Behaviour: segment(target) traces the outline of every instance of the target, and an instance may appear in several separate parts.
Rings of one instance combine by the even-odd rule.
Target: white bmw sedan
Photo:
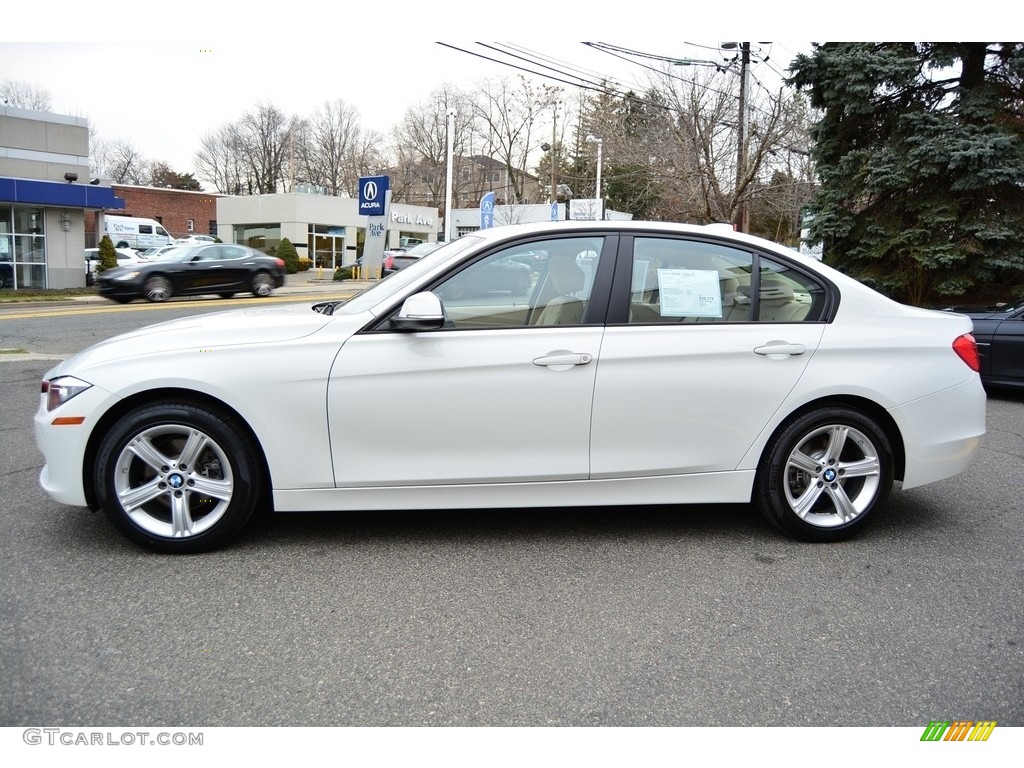
[[[154,325],[89,347],[46,373],[34,425],[45,461],[40,484],[59,503],[103,509],[117,528],[140,545],[162,552],[198,552],[222,545],[240,532],[255,511],[427,509],[752,502],[785,533],[803,540],[832,541],[851,536],[870,521],[897,481],[905,489],[955,476],[971,465],[985,432],[985,401],[969,318],[899,305],[829,267],[765,240],[703,227],[643,222],[561,222],[490,229],[457,239],[346,302],[235,310]],[[500,271],[520,253],[547,253],[548,257],[526,286],[512,287]]]

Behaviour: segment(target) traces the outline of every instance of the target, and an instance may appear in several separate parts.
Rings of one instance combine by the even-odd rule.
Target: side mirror
[[[443,327],[445,323],[444,311],[440,300],[436,295],[430,292],[421,292],[408,297],[404,302],[397,316],[392,319],[391,326],[396,329],[413,331],[438,329]]]

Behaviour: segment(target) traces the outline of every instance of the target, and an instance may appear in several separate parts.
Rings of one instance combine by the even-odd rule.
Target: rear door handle
[[[593,359],[592,355],[585,353],[563,353],[544,356],[537,358],[532,361],[534,365],[543,367],[564,366],[576,366],[589,364]]]
[[[802,344],[797,344],[782,342],[770,342],[754,348],[754,352],[759,355],[772,357],[779,356],[797,356],[806,353],[806,346]]]

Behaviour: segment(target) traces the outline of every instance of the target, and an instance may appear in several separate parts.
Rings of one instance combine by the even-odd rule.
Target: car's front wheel
[[[270,296],[273,290],[273,281],[269,274],[261,272],[253,277],[252,282],[252,293],[258,297],[265,297]]]
[[[805,541],[837,541],[853,535],[866,525],[873,513],[889,494],[893,480],[893,458],[889,441],[884,431],[872,417],[858,410],[836,407],[811,411],[796,419],[776,436],[769,445],[758,470],[754,496],[755,503],[764,515],[786,533]]]
[[[195,553],[219,547],[241,531],[259,503],[263,490],[262,463],[251,438],[234,416],[219,409],[186,401],[166,400],[137,407],[118,420],[100,443],[94,468],[94,482],[99,504],[114,524],[126,537],[152,550],[169,553]]]
[[[145,295],[148,300],[152,302],[164,302],[172,296],[173,288],[170,280],[166,277],[157,275],[146,280],[144,288]]]

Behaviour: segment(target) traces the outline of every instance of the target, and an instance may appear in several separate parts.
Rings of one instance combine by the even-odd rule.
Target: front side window
[[[824,290],[817,282],[780,262],[743,250],[716,243],[667,238],[637,238],[634,245],[630,299],[629,322],[635,324],[713,323],[734,322],[795,322],[820,319],[824,304]]]
[[[523,243],[501,249],[466,267],[431,289],[442,300],[450,329],[538,326],[578,325],[584,322],[604,241],[604,237],[574,237]]]

